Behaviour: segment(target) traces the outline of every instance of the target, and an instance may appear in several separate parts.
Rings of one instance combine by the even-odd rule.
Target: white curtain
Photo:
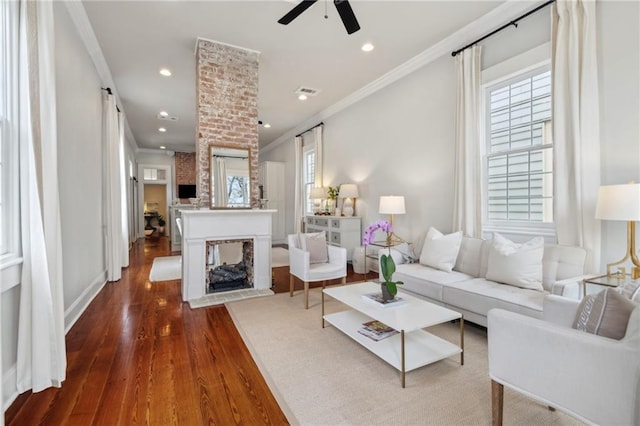
[[[215,201],[215,205],[219,207],[223,207],[227,206],[228,199],[227,186],[227,170],[225,158],[217,157],[216,156],[215,161],[216,167],[214,179],[215,191],[214,193],[216,198]]]
[[[482,209],[481,188],[482,190],[480,148],[480,137],[481,133],[480,118],[481,98],[480,94],[481,76],[481,46],[474,46],[456,55],[457,81],[456,118],[456,141],[454,173],[454,199],[453,230],[462,230],[465,235],[473,237],[481,237]]]
[[[553,108],[553,132],[555,163],[554,172],[555,191],[554,200],[554,217],[556,224],[558,243],[564,245],[576,245],[588,250],[587,272],[597,272],[600,267],[600,224],[595,218],[596,197],[600,183],[599,110],[598,82],[596,52],[596,24],[595,1],[573,0],[558,0],[552,7],[552,66]]]
[[[119,133],[119,152],[120,176],[121,216],[122,231],[121,242],[122,246],[121,251],[121,261],[122,267],[129,267],[129,242],[128,209],[128,190],[127,186],[128,180],[126,170],[124,140],[124,114],[121,112],[118,113]]]
[[[105,202],[106,208],[104,213],[106,225],[106,253],[107,281],[120,281],[123,266],[122,221],[121,167],[120,156],[120,132],[118,120],[118,113],[114,96],[106,93],[103,96],[103,124],[105,151],[105,161],[106,169],[105,180],[106,184],[105,189]]]
[[[314,153],[315,157],[314,174],[314,187],[323,187],[323,125],[319,125],[313,129],[314,141]]]
[[[303,141],[301,136],[296,136],[294,140],[295,171],[294,209],[294,232],[298,233],[302,232],[302,224],[304,213],[304,203],[302,179],[303,164],[302,163],[302,145]]]
[[[17,343],[16,387],[21,393],[30,389],[37,392],[52,386],[60,387],[65,378],[66,364],[66,353],[64,335],[64,311],[62,265],[62,254],[57,171],[57,145],[53,10],[51,1],[21,1],[14,4],[19,8],[18,70],[16,76],[20,97],[18,121],[18,135],[20,158],[20,184],[21,238],[23,258]]]

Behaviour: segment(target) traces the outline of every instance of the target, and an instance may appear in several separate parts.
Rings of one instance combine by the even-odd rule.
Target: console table
[[[314,216],[305,216],[305,233],[325,231],[328,244],[339,247],[343,247],[347,249],[347,260],[352,261],[354,248],[361,246],[361,217],[323,216]]]

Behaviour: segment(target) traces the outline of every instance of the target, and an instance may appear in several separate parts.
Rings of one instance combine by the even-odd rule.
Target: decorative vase
[[[383,301],[386,302],[394,299],[394,297],[389,291],[385,283],[383,282],[381,283],[382,297]]]

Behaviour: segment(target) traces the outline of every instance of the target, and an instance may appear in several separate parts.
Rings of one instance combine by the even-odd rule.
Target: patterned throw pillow
[[[579,307],[572,328],[590,333],[619,340],[625,336],[629,318],[636,305],[618,292],[611,289],[607,288],[599,293],[586,296],[582,301]]]

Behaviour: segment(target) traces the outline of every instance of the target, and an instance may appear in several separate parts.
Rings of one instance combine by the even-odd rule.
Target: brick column
[[[259,207],[258,170],[258,114],[257,105],[258,83],[258,52],[206,40],[199,39],[197,43],[197,104],[198,110],[196,164],[198,194],[205,206],[210,205],[210,177],[209,146],[214,145],[249,149],[251,158],[250,167],[251,207]]]

